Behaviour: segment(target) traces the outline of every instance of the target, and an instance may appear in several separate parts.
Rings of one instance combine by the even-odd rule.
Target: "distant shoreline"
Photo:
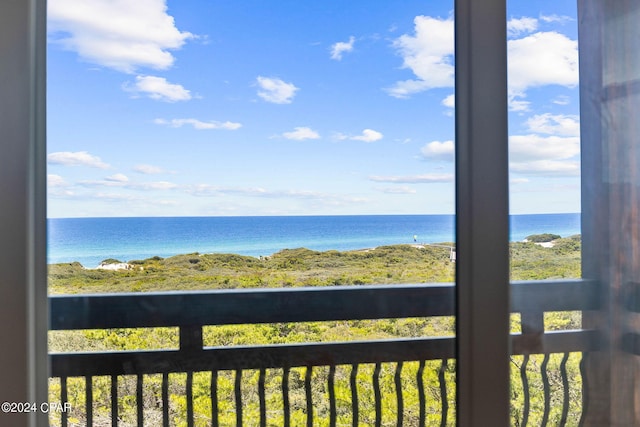
[[[135,268],[135,262],[143,261],[154,258],[163,259],[188,255],[190,254],[207,255],[229,255],[244,256],[256,259],[267,259],[281,252],[296,250],[302,249],[321,253],[337,251],[342,253],[357,252],[370,252],[382,247],[408,246],[418,249],[423,249],[427,247],[439,247],[445,250],[455,249],[455,242],[434,242],[430,243],[420,242],[413,242],[411,243],[403,243],[375,246],[363,248],[340,250],[336,249],[320,250],[316,250],[302,247],[298,248],[286,248],[267,255],[261,255],[257,256],[228,252],[207,252],[201,253],[197,251],[180,253],[163,256],[156,255],[147,257],[127,259],[111,258],[105,258],[95,267],[86,266],[81,261],[67,261],[55,263],[50,263],[47,265],[58,265],[78,263],[88,270],[110,270],[114,271],[131,269]],[[513,241],[509,243],[531,243],[546,248],[550,248],[554,247],[554,242],[530,242],[526,239]],[[576,236],[580,236],[580,233],[568,236],[560,236],[564,239]]]
[[[48,263],[52,264],[78,261],[88,267],[97,267],[104,259],[111,258],[122,260],[143,259],[155,256],[165,257],[192,252],[207,253],[231,253],[256,257],[269,256],[283,249],[304,247],[317,251],[337,250],[342,251],[398,244],[451,242],[455,240],[455,218],[451,215],[414,215],[368,216],[357,216],[221,217],[184,217],[76,219],[49,219],[48,234]],[[520,241],[529,235],[543,232],[569,236],[580,232],[580,216],[576,214],[511,216],[511,241]]]
[[[356,252],[370,252],[382,247],[395,247],[406,246],[418,249],[423,249],[426,247],[449,247],[452,242],[440,242],[436,243],[404,243],[385,245],[363,248],[342,250],[332,249],[324,250],[320,251],[303,247],[297,248],[286,248],[270,254],[256,256],[227,252],[211,252],[201,253],[197,251],[174,254],[162,257],[157,255],[140,259],[135,259],[123,260],[111,258],[103,260],[97,267],[87,267],[79,261],[75,261],[54,263],[50,263],[47,265],[61,265],[78,263],[88,270],[109,270],[113,271],[131,269],[135,268],[137,262],[154,258],[164,259],[195,254],[199,256],[214,255],[229,255],[254,258],[255,259],[267,259],[279,253],[288,251],[301,250],[307,250],[320,253],[333,252],[347,253]]]
[[[121,263],[119,259],[108,260],[110,265],[100,269],[88,269],[77,263],[63,263],[49,266],[49,286],[52,293],[140,292],[145,291],[281,287],[302,286],[323,286],[381,284],[454,282],[456,259],[448,246],[441,248],[410,244],[381,246],[362,250],[338,251],[314,251],[302,248],[284,250],[267,257],[259,258],[234,254],[183,254],[165,258],[153,257]],[[548,248],[533,243],[511,242],[511,271],[513,280],[524,280],[543,277],[556,278],[580,277],[580,265],[581,243],[579,239],[562,238],[555,241],[556,245]]]

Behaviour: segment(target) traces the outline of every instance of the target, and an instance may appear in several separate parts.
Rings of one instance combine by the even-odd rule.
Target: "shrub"
[[[113,258],[109,258],[104,260],[99,264],[107,265],[112,264],[119,264],[124,262]]]
[[[550,242],[557,239],[560,239],[561,237],[560,235],[548,233],[542,233],[544,234],[539,234],[531,235],[527,237],[526,238],[527,241],[537,243]]]

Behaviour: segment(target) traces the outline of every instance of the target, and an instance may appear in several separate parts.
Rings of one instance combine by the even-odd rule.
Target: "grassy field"
[[[394,245],[365,250],[340,252],[336,251],[317,252],[302,248],[284,250],[262,259],[232,254],[206,254],[192,253],[165,258],[155,257],[143,260],[129,260],[132,269],[118,271],[83,268],[79,263],[55,264],[49,266],[49,289],[51,294],[160,291],[274,287],[349,285],[405,283],[454,282],[455,264],[449,261],[449,249],[437,247],[406,245]],[[534,243],[511,242],[511,280],[531,280],[580,276],[580,243],[579,236],[556,240],[554,247],[546,248]],[[115,263],[121,260],[108,260]]]

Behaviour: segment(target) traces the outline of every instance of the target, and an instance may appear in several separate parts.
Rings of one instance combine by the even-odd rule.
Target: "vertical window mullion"
[[[509,426],[509,234],[506,32],[506,5],[504,0],[455,0],[456,122],[456,229],[457,263],[456,267],[457,327],[457,408],[458,426],[476,425]]]
[[[0,352],[1,402],[47,402],[47,344],[46,229],[45,96],[46,1],[41,0],[0,2],[0,112],[1,147],[0,166],[0,251],[0,333],[3,342],[12,343]],[[48,414],[40,411],[1,415],[2,423],[18,426],[48,424]]]

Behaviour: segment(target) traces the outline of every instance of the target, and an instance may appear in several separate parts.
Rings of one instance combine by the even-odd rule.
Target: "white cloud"
[[[261,76],[257,76],[257,83],[260,89],[258,91],[258,95],[267,102],[279,104],[287,104],[291,103],[296,92],[296,91],[300,89],[291,83],[288,83],[278,78],[270,78]]]
[[[406,186],[396,186],[392,187],[388,187],[376,188],[376,190],[383,193],[392,194],[416,194],[417,192],[416,190]]]
[[[70,186],[66,185],[52,187],[52,186],[48,185],[47,192],[47,196],[51,198],[64,199],[76,197],[76,193],[68,188]]]
[[[178,188],[177,184],[165,181],[159,181],[157,182],[139,183],[132,186],[133,188],[145,190],[166,190]]]
[[[579,137],[542,136],[532,134],[528,135],[514,135],[509,138],[509,153],[511,161],[518,162],[540,160],[555,160],[568,159],[579,154],[580,150],[580,142]]]
[[[129,181],[129,179],[126,175],[119,173],[106,177],[105,180],[108,181],[121,183],[125,183]]]
[[[102,161],[99,157],[92,155],[85,151],[79,152],[59,152],[51,153],[46,157],[49,164],[72,166],[85,166],[103,169],[108,169],[110,165]]]
[[[127,184],[124,182],[113,180],[105,179],[103,180],[86,180],[78,181],[77,184],[84,187],[123,187]]]
[[[523,100],[528,89],[547,85],[576,86],[578,82],[578,51],[577,42],[560,33],[552,32],[537,32],[521,38],[508,40],[508,77],[510,110],[515,111],[525,111],[529,109],[529,102]],[[454,51],[454,26],[452,18],[442,19],[425,16],[417,16],[414,20],[414,33],[403,35],[394,41],[393,45],[403,59],[403,67],[411,70],[416,78],[397,82],[386,90],[390,95],[399,98],[406,98],[416,93],[435,88],[453,87],[454,83],[453,55]],[[535,18],[522,18],[509,20],[510,35],[515,36],[536,30],[538,22]],[[447,97],[443,102],[453,102]]]
[[[229,195],[237,195],[247,197],[268,198],[275,199],[279,198],[299,200],[306,200],[319,201],[323,203],[336,204],[364,202],[366,200],[358,197],[351,197],[338,194],[332,194],[306,190],[271,190],[260,187],[228,187],[209,184],[198,184],[190,186],[186,189],[187,193],[197,197],[213,197]]]
[[[575,115],[555,115],[548,113],[536,115],[529,118],[526,123],[530,131],[537,133],[570,136],[579,136],[580,132],[580,128],[579,117]]]
[[[529,175],[539,175],[551,177],[556,176],[576,176],[580,173],[579,162],[576,158],[579,154],[580,148],[579,137],[575,136],[566,137],[556,136],[543,136],[532,134],[528,135],[514,135],[509,138],[509,149],[510,171],[515,173]]]
[[[133,190],[140,190],[144,191],[151,190],[169,190],[178,188],[177,184],[165,181],[147,182],[130,182],[126,176],[117,173],[115,176],[105,178],[104,180],[96,181],[87,180],[78,182],[79,185],[86,187],[118,187]]]
[[[320,135],[315,131],[308,127],[295,127],[293,131],[283,133],[282,136],[287,139],[294,140],[320,139]]]
[[[357,135],[355,136],[349,137],[349,139],[367,142],[374,142],[379,140],[383,138],[383,134],[377,131],[370,129],[364,129],[361,135]]]
[[[562,34],[555,32],[539,32],[517,40],[509,40],[507,45],[508,53],[508,71],[509,97],[513,100],[526,96],[526,92],[529,88],[550,85],[559,85],[569,87],[575,87],[578,83],[578,48],[577,41],[573,40]]]
[[[452,139],[447,141],[433,141],[425,145],[421,150],[422,156],[426,159],[431,159],[449,161],[453,161],[455,148]]]
[[[570,103],[570,99],[568,96],[564,95],[560,95],[553,100],[551,101],[555,104],[560,105],[567,105]]]
[[[453,64],[454,42],[454,24],[452,18],[440,19],[427,16],[416,16],[414,20],[414,35],[403,35],[394,41],[393,45],[403,59],[403,68],[409,68],[418,79],[397,82],[387,90],[390,95],[399,98],[406,98],[415,93],[433,88],[446,87],[452,87],[454,82],[454,68]]]
[[[422,92],[428,90],[432,88],[428,83],[422,80],[406,80],[397,82],[391,87],[386,89],[387,93],[391,96],[401,99],[405,99],[416,93]]]
[[[513,96],[509,94],[508,103],[508,107],[510,111],[519,112],[529,111],[530,102],[519,99],[517,99]],[[524,94],[521,95],[524,96]]]
[[[454,182],[454,174],[420,174],[422,175],[402,176],[370,176],[369,179],[376,182],[400,183],[404,184],[413,183],[435,183]]]
[[[189,185],[185,191],[189,194],[200,197],[215,196],[224,194],[224,188],[219,186],[208,184],[197,184],[193,185]]]
[[[445,115],[450,117],[453,116],[455,107],[455,94],[451,94],[444,98],[440,103],[448,109],[444,111]]]
[[[526,178],[513,178],[509,180],[510,184],[516,184],[514,185],[521,184],[522,184],[530,182],[530,180]]]
[[[530,175],[555,176],[563,177],[568,176],[578,176],[580,173],[580,165],[578,161],[539,160],[538,161],[519,163],[510,163],[510,171],[513,172]]]
[[[518,36],[524,33],[530,33],[536,30],[538,26],[538,20],[534,18],[528,17],[524,17],[520,18],[513,18],[507,21],[507,32],[510,37]]]
[[[374,142],[383,138],[384,136],[383,134],[377,131],[370,129],[364,129],[360,135],[354,135],[352,136],[338,132],[333,134],[333,139],[338,140],[355,140],[367,142]]]
[[[49,0],[47,13],[48,25],[52,40],[68,49],[76,52],[83,60],[120,71],[130,73],[141,67],[148,67],[156,69],[167,69],[173,64],[175,59],[169,51],[181,48],[187,40],[194,37],[191,33],[178,30],[173,17],[167,14],[167,6],[165,0]]]
[[[93,198],[103,199],[111,201],[132,201],[141,200],[137,197],[132,195],[127,194],[115,193],[96,193]]]
[[[455,94],[451,94],[444,98],[441,102],[442,105],[449,108],[455,108]]]
[[[578,157],[580,152],[579,123],[579,117],[572,115],[555,115],[547,113],[532,116],[526,121],[526,125],[532,133],[527,135],[512,135],[509,139],[509,150],[510,172],[521,175],[531,175],[551,177],[578,176],[580,171]]]
[[[152,200],[151,202],[161,206],[180,206],[180,203],[174,200]]]
[[[210,130],[214,129],[233,130],[239,129],[242,125],[239,123],[227,121],[226,122],[210,121],[206,122],[191,118],[184,119],[173,119],[169,120],[161,119],[155,119],[153,123],[160,125],[164,125],[175,128],[179,128],[186,125],[190,125],[197,130]]]
[[[574,19],[568,16],[552,14],[553,15],[540,15],[540,20],[547,23],[556,23],[565,24],[565,23],[573,21]]]
[[[167,102],[187,101],[192,99],[192,96],[189,90],[185,89],[182,85],[170,83],[163,77],[151,76],[136,76],[136,82],[132,85],[128,83],[123,85],[123,89],[134,94],[136,96],[139,94],[143,94],[152,99]]]
[[[48,174],[47,177],[47,186],[50,187],[63,187],[67,185],[66,181],[59,175],[53,174]]]
[[[140,164],[135,166],[134,166],[133,170],[136,172],[144,174],[161,174],[166,172],[161,168],[156,166],[145,164]]]
[[[352,35],[347,42],[337,42],[331,46],[331,59],[338,60],[342,60],[343,53],[352,51],[354,45],[355,39]]]

